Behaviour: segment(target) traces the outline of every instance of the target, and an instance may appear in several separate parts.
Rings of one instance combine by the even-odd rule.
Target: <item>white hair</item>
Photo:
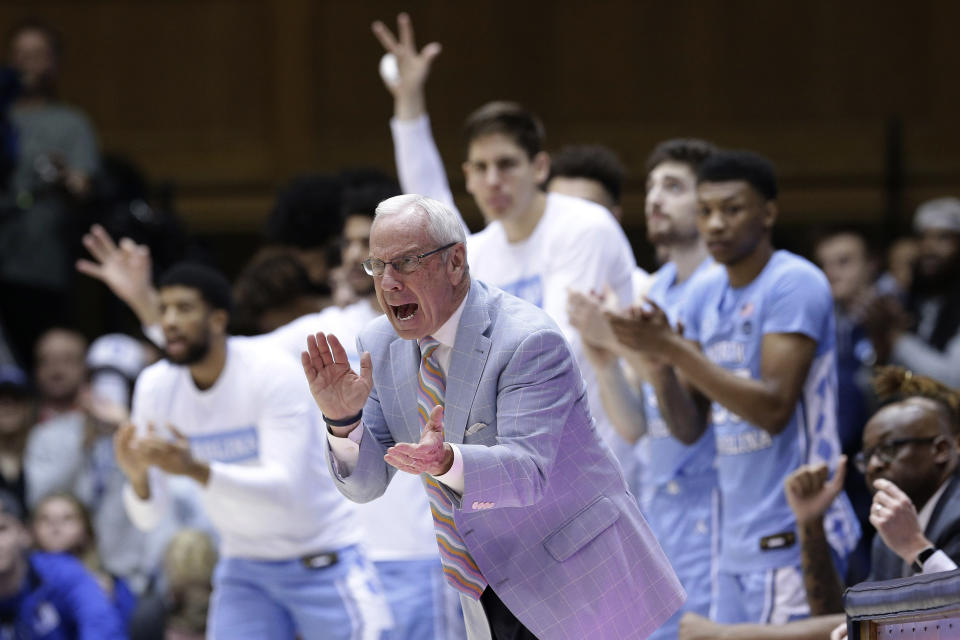
[[[429,236],[437,245],[441,246],[455,242],[465,242],[466,238],[464,227],[458,214],[449,207],[441,202],[419,194],[409,194],[391,197],[381,202],[377,207],[375,214],[374,221],[384,217],[417,211],[427,215],[427,231]]]

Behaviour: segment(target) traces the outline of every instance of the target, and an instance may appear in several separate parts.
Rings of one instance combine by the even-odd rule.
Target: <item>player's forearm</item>
[[[122,299],[129,306],[143,326],[148,326],[160,323],[160,312],[158,291],[153,286],[149,286],[135,295],[132,295]]]
[[[762,380],[739,376],[710,361],[702,352],[689,342],[678,337],[673,337],[665,343],[664,356],[683,376],[685,380],[711,400],[718,403],[747,422],[774,435],[778,434],[786,426],[796,407],[796,398],[788,398],[786,394],[770,387]]]
[[[660,412],[672,435],[685,444],[693,444],[703,435],[707,425],[707,418],[706,411],[701,409],[690,391],[681,383],[673,367],[666,366],[650,372],[650,381],[656,393]]]
[[[801,546],[801,556],[804,585],[812,616],[817,616],[838,613],[843,611],[842,597],[843,587],[832,561],[831,548],[825,534],[822,517],[808,523],[797,523]]]
[[[432,134],[428,117],[425,112],[413,120],[392,119],[391,126],[397,171],[401,187],[404,193],[414,193],[431,197],[451,206],[455,206],[446,175],[443,163]]]
[[[779,625],[745,624],[725,625],[723,633],[716,638],[744,640],[829,640],[831,631],[837,626],[845,621],[845,615],[839,614],[813,617],[802,620],[794,621]]]
[[[642,397],[626,377],[619,360],[615,360],[603,367],[595,367],[599,385],[601,399],[608,418],[618,434],[625,440],[632,443],[642,437],[646,431],[646,425],[643,409]]]

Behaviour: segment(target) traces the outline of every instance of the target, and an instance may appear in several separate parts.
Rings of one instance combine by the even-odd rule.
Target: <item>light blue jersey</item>
[[[746,422],[719,403],[713,402],[711,422],[716,436],[718,475],[721,499],[720,572],[742,573],[801,564],[795,519],[784,496],[784,478],[803,463],[826,461],[833,466],[840,452],[836,427],[837,398],[836,393],[835,334],[831,293],[825,275],[810,262],[786,251],[776,251],[757,278],[743,288],[730,287],[726,269],[713,269],[694,279],[688,288],[683,314],[687,337],[700,343],[706,358],[736,375],[760,380],[763,336],[767,334],[803,334],[817,341],[817,350],[792,417],[782,432],[775,436]],[[829,541],[839,557],[844,559],[859,538],[860,530],[846,496],[842,493],[834,502],[825,520]]]
[[[672,436],[659,410],[656,393],[651,385],[643,384],[644,410],[647,427],[646,449],[649,459],[640,468],[640,503],[641,509],[687,593],[687,599],[681,609],[651,636],[651,640],[664,640],[677,637],[679,618],[688,611],[707,617],[710,609],[713,578],[718,542],[716,452],[715,439],[710,429],[693,445],[685,445]],[[705,259],[691,277],[681,283],[676,282],[677,271],[674,263],[668,262],[655,273],[653,282],[646,296],[665,311],[672,325],[676,322],[689,285],[694,277],[714,267],[713,259]]]

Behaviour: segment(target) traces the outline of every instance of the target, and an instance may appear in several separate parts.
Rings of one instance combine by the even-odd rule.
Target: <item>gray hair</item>
[[[391,197],[381,202],[376,209],[374,222],[382,217],[391,216],[414,211],[422,212],[427,218],[427,231],[430,238],[439,246],[445,245],[453,242],[465,242],[466,238],[465,232],[461,218],[453,209],[443,203],[428,197],[416,194],[408,194]]]

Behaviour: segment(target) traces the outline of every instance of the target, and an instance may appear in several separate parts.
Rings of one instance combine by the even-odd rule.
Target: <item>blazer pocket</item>
[[[543,540],[543,545],[553,558],[560,562],[565,561],[615,522],[620,515],[620,511],[608,497],[601,495]]]
[[[464,436],[470,436],[480,431],[488,426],[486,423],[478,422],[465,429]]]

